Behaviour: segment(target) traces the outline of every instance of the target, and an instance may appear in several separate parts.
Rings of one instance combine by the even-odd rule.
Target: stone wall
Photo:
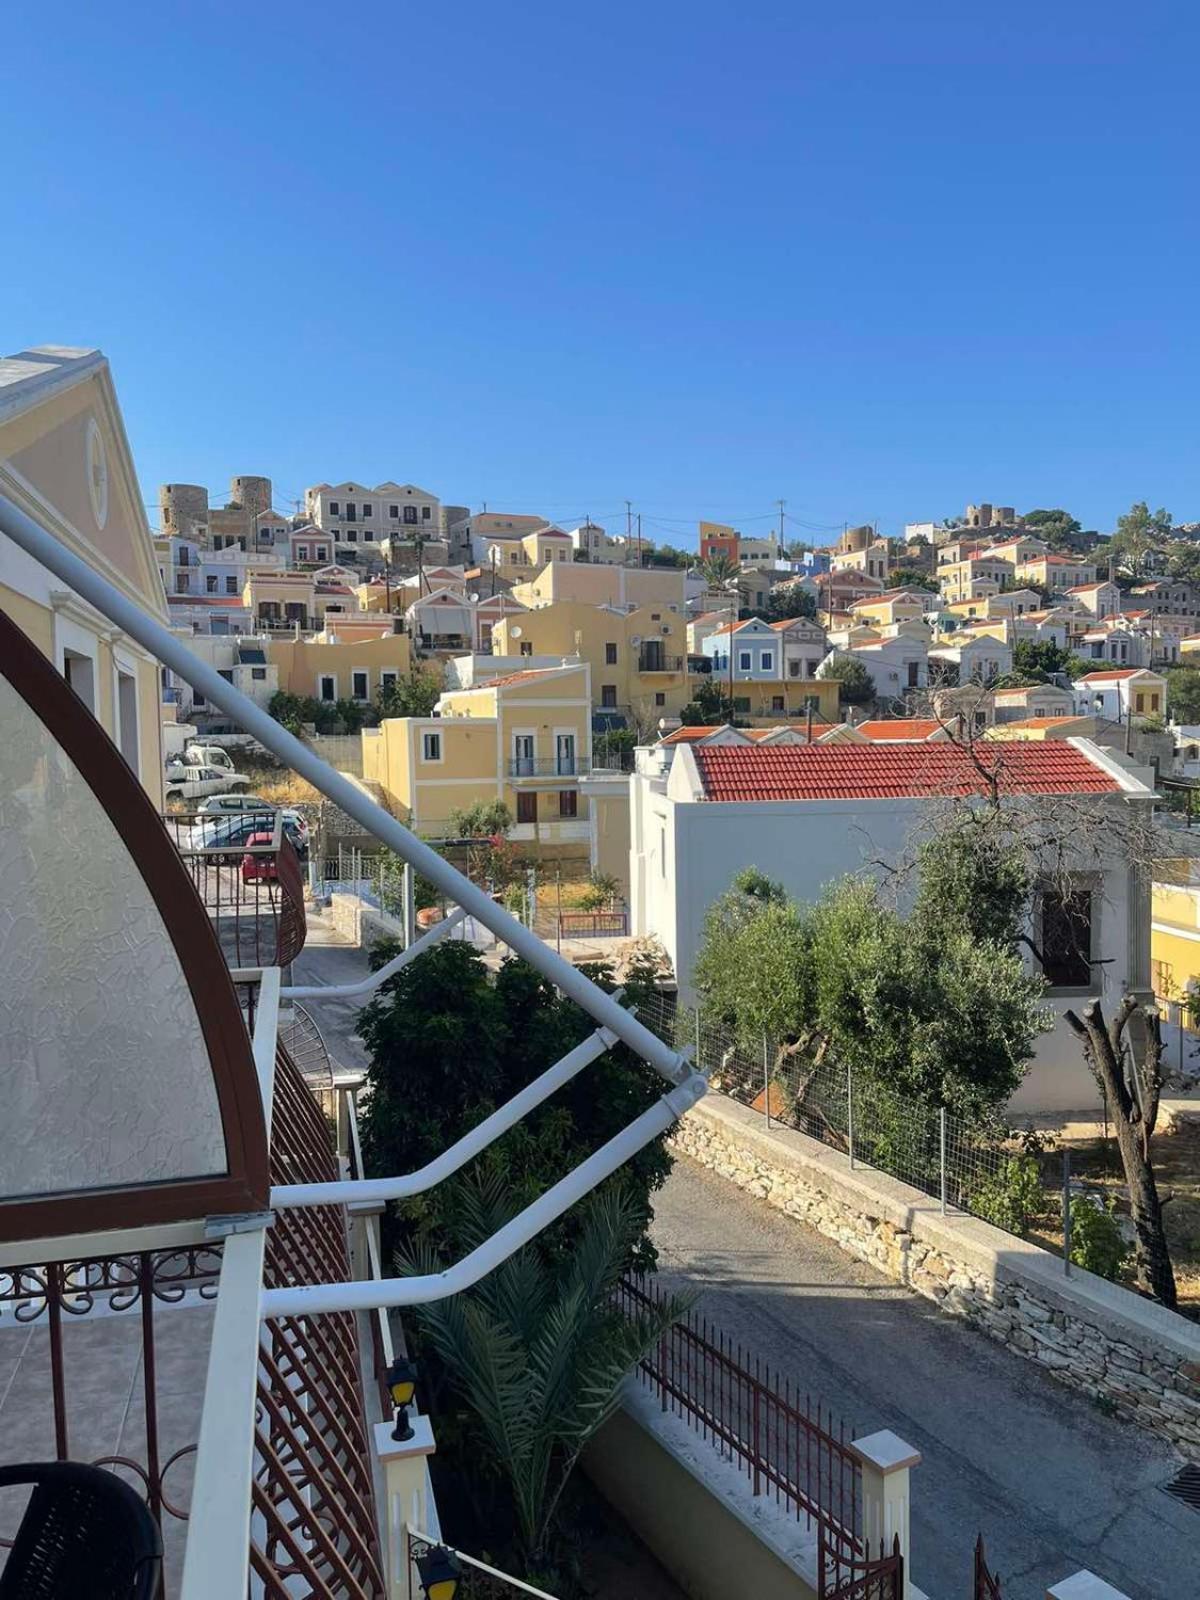
[[[672,1148],[835,1241],[839,1246],[1048,1370],[1058,1379],[1194,1455],[1200,1447],[1200,1326],[1076,1266],[1067,1277],[1061,1259],[964,1214],[943,1217],[935,1201],[886,1175],[850,1165],[847,1157],[787,1128],[767,1128],[761,1114],[711,1093],[678,1125]]]

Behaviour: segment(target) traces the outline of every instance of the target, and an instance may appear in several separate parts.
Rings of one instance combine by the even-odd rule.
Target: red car
[[[247,853],[242,857],[241,874],[243,882],[260,881],[273,881],[277,879],[276,854],[269,850],[273,843],[273,835],[271,831],[253,833],[247,840]],[[268,847],[263,853],[251,853],[253,847]]]

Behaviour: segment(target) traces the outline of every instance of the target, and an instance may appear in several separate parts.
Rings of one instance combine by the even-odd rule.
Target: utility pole
[[[779,553],[782,558],[784,552],[785,544],[784,517],[785,499],[781,498],[778,500],[779,512]]]
[[[632,539],[632,502],[626,499],[627,515],[627,548]]]
[[[643,564],[642,537],[642,516],[640,512],[637,515],[637,565],[640,569]]]

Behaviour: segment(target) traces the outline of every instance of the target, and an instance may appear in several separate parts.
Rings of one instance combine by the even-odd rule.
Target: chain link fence
[[[1057,1176],[1044,1171],[1040,1154],[1023,1149],[1019,1136],[999,1123],[990,1126],[972,1122],[829,1063],[818,1062],[764,1037],[760,1049],[751,1051],[728,1029],[713,1025],[695,1009],[678,1007],[673,996],[658,995],[638,1009],[641,1021],[677,1048],[691,1047],[694,1064],[707,1075],[712,1088],[763,1114],[767,1122],[790,1127],[846,1154],[852,1167],[859,1164],[887,1173],[938,1201],[944,1211],[960,1210],[1051,1248],[1061,1236],[1061,1201]]]

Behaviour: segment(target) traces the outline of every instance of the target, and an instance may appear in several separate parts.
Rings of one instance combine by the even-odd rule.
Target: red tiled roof
[[[989,766],[1006,794],[1118,793],[1121,786],[1085,754],[1066,742],[975,745],[973,755],[950,741],[920,745],[810,745],[698,746],[694,753],[707,801],[730,803],[781,801],[861,800],[982,795],[987,791],[975,762]]]
[[[910,718],[868,720],[856,725],[857,731],[871,741],[910,741],[927,739],[942,727],[937,719]]]
[[[1148,670],[1134,667],[1094,671],[1083,675],[1079,681],[1087,682],[1123,680]]]
[[[543,678],[563,670],[560,666],[553,668],[527,669],[510,674],[484,680],[480,683],[473,686],[477,689],[488,689]]]

